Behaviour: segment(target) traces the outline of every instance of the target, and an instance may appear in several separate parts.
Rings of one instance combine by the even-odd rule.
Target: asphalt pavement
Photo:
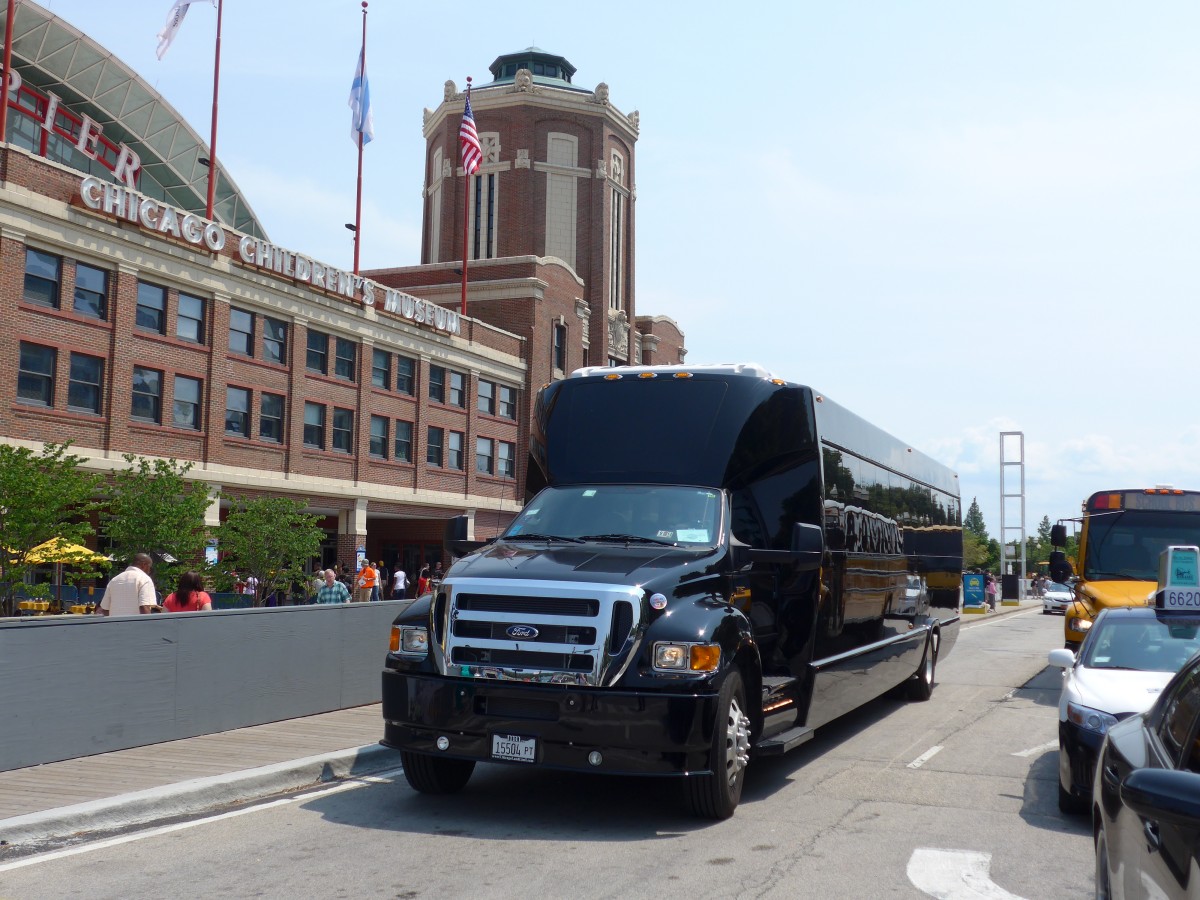
[[[0,848],[44,845],[90,833],[112,832],[142,823],[202,813],[321,783],[397,769],[400,754],[377,744],[384,727],[379,703],[323,714],[8,771],[0,773]],[[963,616],[964,625],[1040,605],[1040,599],[1028,598],[1018,605],[998,606],[997,612]]]

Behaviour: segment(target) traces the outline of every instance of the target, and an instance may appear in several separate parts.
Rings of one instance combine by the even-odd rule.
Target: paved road
[[[1092,894],[1091,842],[1086,820],[1064,820],[1055,807],[1056,670],[1044,672],[1046,651],[1061,644],[1061,619],[1028,611],[969,622],[950,658],[941,665],[933,701],[919,705],[886,698],[821,731],[813,741],[784,758],[755,761],[742,805],[732,820],[714,824],[682,816],[673,783],[653,780],[609,779],[484,766],[459,796],[438,799],[415,795],[399,774],[284,797],[229,812],[224,818],[187,821],[0,865],[0,898],[214,896],[311,897],[665,897],[776,898],[977,897],[1061,900]]]

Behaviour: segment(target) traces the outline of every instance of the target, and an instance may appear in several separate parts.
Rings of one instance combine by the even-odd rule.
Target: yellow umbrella
[[[27,561],[34,564],[58,563],[65,564],[79,564],[84,563],[99,564],[109,562],[108,558],[80,545],[71,543],[57,537],[49,540],[32,549],[26,557]]]

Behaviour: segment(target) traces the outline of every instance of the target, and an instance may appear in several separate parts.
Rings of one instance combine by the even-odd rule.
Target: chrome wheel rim
[[[732,786],[748,764],[750,747],[750,720],[742,711],[736,697],[731,699],[726,725],[725,740],[725,769],[728,782]]]

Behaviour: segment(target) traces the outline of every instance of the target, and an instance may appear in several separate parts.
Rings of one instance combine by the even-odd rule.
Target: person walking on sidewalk
[[[169,612],[211,611],[211,597],[204,589],[202,577],[196,572],[190,571],[180,576],[177,589],[165,598],[163,606]]]
[[[338,580],[333,569],[326,569],[324,573],[324,585],[317,591],[316,600],[317,604],[349,603],[351,599],[349,590],[344,583]]]
[[[153,566],[152,558],[147,553],[136,553],[130,565],[123,572],[112,579],[106,588],[98,609],[101,616],[119,616],[151,613],[157,608],[157,599],[154,583],[150,576]]]
[[[403,568],[397,567],[393,576],[392,600],[401,600],[406,598],[408,578],[407,580],[407,574]]]
[[[369,560],[365,560],[359,572],[356,584],[358,589],[356,599],[359,602],[370,602],[373,598],[373,593],[376,587],[377,577],[376,571],[372,566]]]

